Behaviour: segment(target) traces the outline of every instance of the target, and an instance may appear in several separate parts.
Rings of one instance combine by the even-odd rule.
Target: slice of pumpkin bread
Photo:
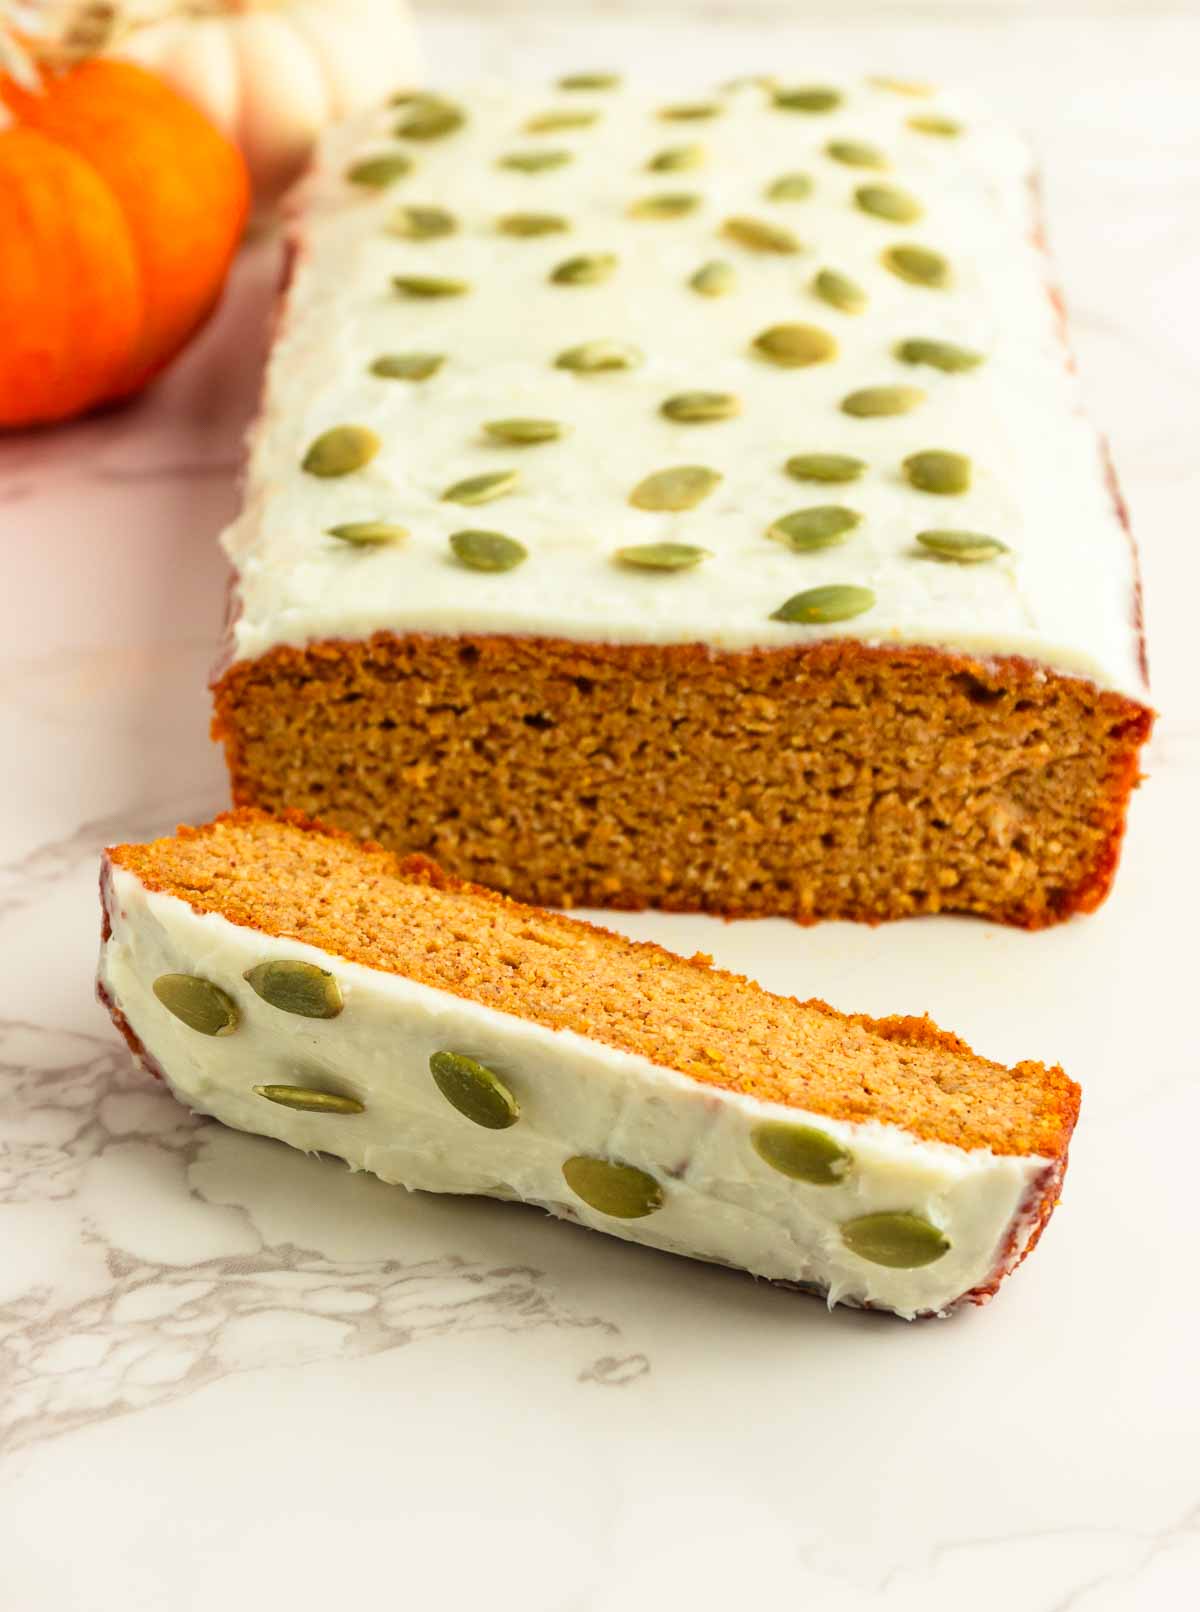
[[[404,859],[302,819],[243,809],[146,845],[119,845],[105,854],[99,992],[137,1056],[193,1109],[415,1188],[513,1198],[632,1240],[823,1292],[833,1302],[883,1308],[911,1318],[986,1300],[1035,1243],[1057,1200],[1080,1094],[1061,1070],[1027,1062],[1006,1070],[922,1018],[871,1019],[768,993],[743,977],[456,880],[419,856]]]

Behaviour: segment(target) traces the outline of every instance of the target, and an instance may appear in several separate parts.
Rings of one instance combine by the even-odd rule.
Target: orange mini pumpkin
[[[215,305],[245,224],[249,200],[248,178],[241,154],[191,104],[146,70],[124,62],[93,59],[60,75],[47,75],[39,92],[0,77],[0,428],[53,422],[131,394],[145,385],[195,333]]]

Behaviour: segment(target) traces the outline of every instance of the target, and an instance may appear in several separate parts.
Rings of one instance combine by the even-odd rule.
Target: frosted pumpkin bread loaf
[[[926,1019],[845,1017],[820,1002],[773,996],[738,976],[451,879],[421,857],[405,859],[309,824],[245,809],[150,844],[117,846],[105,855],[99,992],[135,1052],[190,1108],[414,1188],[516,1199],[625,1238],[821,1292],[833,1302],[884,1308],[912,1318],[985,1301],[1035,1243],[1057,1201],[1080,1094],[1059,1068],[989,1063]]]
[[[813,86],[751,82],[673,103],[586,74],[537,91],[485,86],[453,96],[408,96],[330,137],[293,220],[293,267],[251,450],[244,510],[224,540],[236,570],[232,626],[214,697],[237,803],[302,809],[397,850],[427,852],[449,870],[538,902],[872,919],[954,910],[1035,927],[1097,905],[1109,887],[1148,725],[1135,557],[1103,452],[1080,409],[1038,234],[1024,147],[981,108],[884,80]]]

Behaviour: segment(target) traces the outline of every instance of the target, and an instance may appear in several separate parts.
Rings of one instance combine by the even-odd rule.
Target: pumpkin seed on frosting
[[[674,395],[664,401],[659,412],[671,420],[681,423],[702,423],[723,420],[735,417],[741,412],[741,404],[736,395],[724,392],[708,391],[692,391]]]
[[[447,541],[455,557],[466,568],[483,572],[506,572],[520,565],[528,557],[528,551],[523,544],[505,534],[489,530],[468,529],[452,533]]]
[[[784,468],[786,474],[798,481],[821,483],[845,483],[858,480],[867,467],[865,461],[850,455],[817,452],[794,455],[786,461]]]
[[[785,254],[794,254],[803,250],[801,243],[790,230],[771,222],[750,217],[738,215],[727,218],[721,226],[721,234],[726,238],[748,249],[762,253]]]
[[[908,97],[923,98],[931,96],[934,92],[934,86],[926,82],[879,75],[872,75],[867,81],[875,88]]]
[[[876,602],[875,594],[867,587],[848,584],[830,584],[809,589],[792,596],[772,614],[771,619],[789,623],[826,624],[852,619],[872,609]]]
[[[580,129],[594,125],[601,116],[599,110],[579,107],[552,109],[531,118],[523,125],[524,132],[534,134],[561,132]]]
[[[609,279],[616,270],[618,260],[614,253],[579,254],[562,261],[550,273],[548,277],[553,284],[574,286],[597,284]]]
[[[889,167],[889,162],[884,152],[870,143],[847,139],[835,139],[828,142],[825,148],[826,156],[846,166],[881,170]]]
[[[711,556],[711,551],[692,544],[665,541],[624,547],[615,551],[613,557],[620,564],[637,569],[645,569],[659,571],[678,571],[692,568]]]
[[[916,132],[943,138],[955,138],[963,132],[963,125],[952,118],[936,114],[915,114],[906,120],[908,127]]]
[[[703,166],[708,161],[705,146],[695,143],[664,148],[646,162],[647,170],[654,172],[674,172],[689,171]]]
[[[972,469],[971,460],[963,454],[945,450],[925,450],[910,455],[903,461],[902,471],[910,485],[924,492],[940,495],[958,495],[966,492],[971,485]]]
[[[926,530],[916,534],[916,542],[940,559],[963,563],[976,563],[992,559],[1009,551],[1008,546],[998,539],[984,534],[960,530]]]
[[[699,267],[690,278],[689,283],[690,287],[699,294],[710,297],[727,295],[736,288],[737,274],[732,264],[722,260],[712,260]]]
[[[536,445],[561,439],[566,433],[567,427],[557,421],[550,419],[514,417],[485,422],[482,429],[487,436],[497,441],[516,446]]]
[[[559,78],[557,86],[560,90],[572,92],[581,91],[604,91],[619,88],[621,81],[620,75],[609,72],[577,72]]]
[[[303,471],[321,478],[338,477],[352,473],[366,466],[376,456],[381,446],[380,438],[369,427],[357,425],[341,425],[330,428],[318,436],[309,446],[302,461]]]
[[[894,223],[912,223],[921,218],[924,210],[920,202],[909,193],[897,187],[879,184],[866,184],[857,187],[854,192],[855,205],[862,211],[883,221]]]
[[[826,1132],[816,1127],[781,1121],[768,1121],[756,1126],[750,1134],[751,1144],[761,1159],[773,1169],[790,1178],[814,1185],[834,1185],[842,1180],[853,1161],[852,1153]]]
[[[848,276],[836,270],[826,268],[817,272],[811,284],[812,291],[826,303],[842,312],[856,314],[864,310],[868,302],[867,294],[862,287]]]
[[[776,202],[788,202],[806,200],[811,196],[814,187],[812,177],[804,172],[796,171],[780,175],[767,186],[764,194],[767,199]]]
[[[355,547],[387,546],[408,536],[408,529],[401,525],[379,520],[364,520],[339,524],[328,529],[326,534]]]
[[[680,121],[684,122],[708,120],[719,115],[722,109],[716,104],[707,102],[701,103],[678,103],[659,108],[659,118],[669,121]]]
[[[536,174],[549,171],[564,166],[572,160],[572,152],[561,148],[539,148],[534,150],[510,152],[498,159],[498,165],[506,169],[527,174]]]
[[[837,342],[831,334],[823,329],[812,325],[787,323],[769,327],[753,339],[753,348],[761,357],[781,367],[797,368],[830,361],[837,355]]]
[[[436,96],[419,97],[412,103],[408,112],[395,126],[393,131],[397,137],[414,140],[427,141],[442,138],[458,131],[465,123],[465,116],[461,109],[452,103]]]
[[[365,1105],[356,1098],[319,1089],[283,1084],[265,1084],[252,1087],[254,1094],[274,1103],[297,1111],[333,1115],[356,1115],[365,1112]]]
[[[570,229],[569,221],[561,215],[543,212],[516,212],[500,216],[496,221],[496,228],[500,233],[519,238],[536,238],[550,234],[564,232]]]
[[[440,207],[428,205],[405,205],[394,210],[384,227],[388,234],[411,240],[429,240],[441,238],[454,233],[459,226],[453,214]]]
[[[984,355],[954,343],[928,338],[908,338],[898,343],[893,350],[896,357],[902,361],[914,365],[925,364],[947,373],[960,373],[970,371],[984,362]]]
[[[462,1054],[446,1051],[437,1051],[429,1059],[430,1072],[440,1093],[464,1117],[481,1127],[496,1130],[510,1128],[520,1118],[520,1107],[509,1087],[493,1070],[476,1060]]]
[[[639,509],[655,512],[676,512],[689,510],[697,506],[715,490],[723,478],[721,473],[706,466],[682,465],[656,472],[644,478],[634,487],[629,496],[629,503]]]
[[[564,350],[555,359],[555,367],[586,374],[629,369],[636,367],[643,362],[643,355],[639,349],[631,344],[608,340],[592,340]]]
[[[351,183],[367,188],[383,189],[412,172],[413,162],[405,153],[398,152],[363,158],[351,164],[345,171],[345,177]]]
[[[625,1219],[642,1218],[661,1208],[663,1201],[662,1187],[649,1173],[632,1166],[597,1157],[577,1155],[566,1160],[562,1167],[563,1176],[573,1193],[592,1208],[609,1216]]]
[[[382,378],[421,381],[433,377],[445,362],[445,354],[423,353],[385,354],[374,360],[370,366],[371,373]]]
[[[851,1251],[866,1261],[896,1269],[915,1269],[933,1263],[950,1250],[951,1243],[942,1231],[917,1214],[892,1212],[863,1215],[846,1223],[841,1228],[842,1241]]]
[[[796,552],[811,552],[841,544],[855,528],[860,525],[863,517],[856,511],[840,505],[819,505],[795,511],[776,520],[768,527],[766,535],[772,540],[781,543]]]
[[[520,481],[520,472],[514,468],[480,473],[458,481],[445,489],[440,496],[441,501],[468,506],[477,506],[491,502],[512,492]]]
[[[152,986],[153,994],[168,1011],[191,1029],[209,1036],[229,1035],[237,1028],[240,1017],[237,1006],[232,997],[213,982],[201,976],[178,973],[166,973],[156,978]]]
[[[772,103],[776,109],[813,114],[820,114],[834,111],[843,101],[843,94],[835,88],[827,86],[802,86],[789,88],[776,88],[772,95]]]
[[[919,388],[903,385],[865,387],[853,392],[842,399],[840,406],[843,413],[858,418],[886,417],[909,413],[925,400],[926,394]]]
[[[455,277],[423,275],[406,273],[392,276],[392,286],[397,293],[414,299],[431,300],[465,295],[470,289],[469,282]]]
[[[903,243],[887,248],[881,255],[881,262],[893,274],[911,284],[932,289],[945,289],[951,282],[953,273],[945,256],[930,248],[910,243]]]
[[[339,1016],[343,1010],[343,997],[338,981],[332,973],[304,960],[292,959],[275,959],[261,963],[244,972],[243,977],[261,999],[281,1011],[306,1018],[327,1019]]]
[[[665,220],[687,216],[697,210],[702,204],[702,197],[695,193],[675,192],[650,195],[636,199],[628,208],[628,215],[633,218]]]

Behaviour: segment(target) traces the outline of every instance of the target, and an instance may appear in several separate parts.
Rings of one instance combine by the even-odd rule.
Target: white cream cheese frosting
[[[129,870],[106,866],[105,897],[110,929],[101,951],[98,984],[142,1045],[147,1059],[189,1108],[306,1151],[330,1153],[391,1183],[428,1191],[481,1194],[519,1200],[623,1238],[785,1282],[817,1286],[833,1302],[884,1307],[907,1317],[944,1312],[965,1295],[994,1281],[1022,1255],[1054,1164],[1042,1157],[1000,1155],[921,1139],[892,1124],[844,1122],[695,1082],[683,1074],[570,1031],[555,1031],[457,996],[193,909],[176,896],[150,891]],[[486,1129],[451,1105],[431,1076],[430,1058],[446,1051],[474,1059],[499,1076],[519,1103],[519,1119],[506,1129]],[[564,1162],[577,1155],[632,1166],[657,1182],[661,1205],[643,1218],[621,1219],[589,1206],[564,1178]],[[829,1185],[794,1179],[767,1164],[754,1145],[754,1133],[769,1122],[812,1125],[850,1155],[845,1171]],[[261,1000],[243,976],[273,959],[307,962],[334,974],[343,1009],[329,1020],[302,1017]],[[866,1215],[916,1215],[942,1235],[945,1251],[919,1268],[895,1268],[861,1256],[845,1241],[845,1229]],[[172,1014],[154,994],[154,981],[171,972],[201,976],[236,1003],[237,1025],[231,1034],[203,1035]],[[270,1101],[254,1088],[279,1084],[314,1089],[357,1100],[361,1113],[305,1113]]]
[[[982,655],[1015,655],[1144,699],[1133,550],[1114,505],[1100,446],[1081,412],[1035,234],[1029,154],[985,109],[951,94],[917,99],[867,80],[839,85],[839,104],[823,114],[780,110],[759,83],[713,94],[714,116],[683,122],[664,117],[662,99],[615,89],[583,93],[483,85],[457,95],[466,122],[444,138],[409,142],[393,134],[404,108],[391,106],[332,131],[300,199],[294,271],[252,441],[244,511],[223,539],[237,572],[233,657],[376,632],[536,634],[615,643],[703,643],[716,649],[777,648],[843,634],[875,645],[926,644]],[[772,522],[798,508],[845,504],[862,520],[840,545],[799,554],[764,536]],[[630,491],[649,473],[697,463],[720,473],[718,487],[692,510],[655,513],[630,505]],[[382,443],[373,461],[352,474],[321,480],[300,469],[309,444],[329,427],[367,425]],[[815,324],[837,340],[834,361],[785,370],[754,355],[753,339],[769,325]],[[871,589],[874,606],[852,620],[807,626],[771,619],[790,596],[831,583]],[[523,543],[529,556],[513,571],[483,574],[455,561],[447,538],[464,527],[499,531]],[[906,456],[934,448],[969,456],[973,484],[956,497],[917,491],[900,471]],[[915,542],[918,531],[951,528],[999,538],[1007,552],[977,565],[940,561]],[[908,283],[883,266],[885,249],[909,242],[943,254],[953,279],[944,290]],[[554,365],[563,350],[596,339],[634,345],[643,357],[633,369],[583,375]],[[648,572],[613,562],[617,548],[666,541],[697,545],[709,556],[688,571]],[[791,455],[845,453],[866,461],[861,479],[841,486],[796,482],[782,468]],[[738,416],[702,424],[678,424],[660,413],[665,399],[695,389],[733,394]],[[910,337],[953,342],[984,356],[963,374],[900,361],[894,349]],[[721,234],[729,216],[748,216],[791,230],[804,249],[794,254],[751,251]],[[861,387],[917,386],[925,398],[900,416],[854,418],[839,405]],[[560,441],[509,449],[483,435],[484,422],[515,417],[551,418],[566,428]],[[513,492],[480,508],[441,498],[462,478],[512,468],[521,474]],[[436,239],[410,240],[389,231],[389,218],[403,205],[445,208],[457,227]],[[855,205],[862,184],[899,187],[922,209],[913,223],[890,223]],[[346,170],[361,158],[403,150],[412,160],[408,176],[377,190],[347,181]],[[326,535],[331,526],[366,520],[398,523],[409,535],[388,547],[355,548]],[[379,378],[369,366],[383,354],[443,354],[438,373],[420,382]],[[839,312],[811,290],[820,269],[848,274],[868,297],[862,313]],[[600,283],[563,286],[548,277],[565,258],[613,253],[616,269]],[[495,220],[516,211],[561,214],[570,229],[532,239],[501,234]],[[681,191],[701,198],[688,215],[652,220],[629,213],[639,197]],[[461,278],[466,294],[425,299],[396,294],[393,275]],[[695,270],[716,258],[732,265],[737,285],[726,296],[702,296],[688,285]],[[524,133],[530,117],[563,108],[596,111],[588,127]],[[702,148],[700,166],[672,173],[647,168],[655,154],[680,144]],[[839,140],[875,146],[887,168],[852,167],[828,154]],[[565,151],[562,165],[531,174],[499,165],[507,153]],[[768,200],[771,182],[796,171],[813,181],[804,200]],[[955,135],[912,126],[914,117],[959,127]]]

